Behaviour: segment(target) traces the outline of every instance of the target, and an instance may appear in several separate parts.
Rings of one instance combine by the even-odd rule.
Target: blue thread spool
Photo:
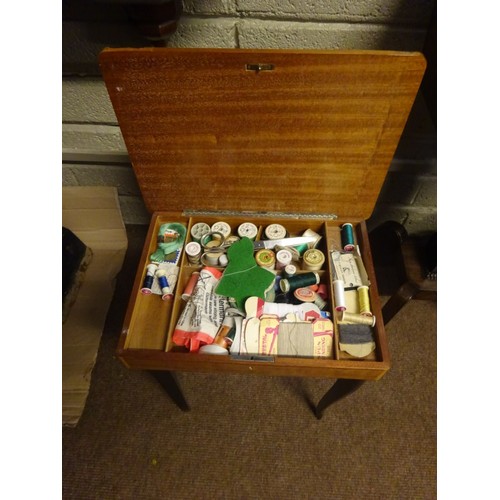
[[[163,300],[167,300],[173,298],[173,294],[170,290],[169,284],[166,277],[166,273],[165,270],[160,269],[156,271],[157,280],[162,292],[162,298]]]
[[[344,251],[350,252],[354,250],[355,246],[354,243],[353,226],[349,223],[342,224],[341,235],[342,244]]]
[[[145,295],[148,295],[152,293],[151,289],[153,284],[155,272],[156,272],[158,266],[155,264],[149,264],[146,269],[147,269],[143,284],[141,289],[141,293]]]

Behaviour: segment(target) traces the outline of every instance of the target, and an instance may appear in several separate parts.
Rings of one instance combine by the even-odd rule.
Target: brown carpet
[[[412,301],[386,326],[393,368],[379,381],[366,383],[356,392],[327,409],[321,421],[316,420],[306,401],[317,403],[334,380],[185,373],[178,373],[177,378],[192,409],[185,414],[170,401],[156,381],[148,373],[128,370],[116,358],[114,353],[146,230],[142,227],[128,227],[129,247],[104,330],[85,409],[77,428],[63,428],[63,499],[343,499],[436,499],[436,302]]]

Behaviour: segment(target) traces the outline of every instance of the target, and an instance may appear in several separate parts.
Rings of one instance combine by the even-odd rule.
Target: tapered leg
[[[324,395],[315,408],[315,415],[318,420],[322,418],[323,412],[324,410],[335,402],[354,392],[365,382],[364,380],[344,379],[338,379],[328,391]]]
[[[420,288],[417,284],[411,281],[408,281],[399,288],[397,292],[393,295],[391,297],[382,308],[382,313],[384,324],[387,324],[404,305],[410,300],[419,292]]]
[[[175,404],[183,411],[190,411],[190,408],[188,404],[185,399],[181,389],[177,382],[173,373],[169,371],[155,371],[151,370],[150,372],[163,388]]]

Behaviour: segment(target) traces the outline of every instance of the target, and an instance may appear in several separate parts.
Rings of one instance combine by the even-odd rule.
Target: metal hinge
[[[183,215],[189,217],[198,217],[203,216],[212,217],[222,217],[226,216],[231,217],[248,217],[257,218],[261,217],[272,218],[299,219],[322,219],[335,220],[339,217],[335,214],[303,213],[277,212],[267,212],[245,211],[215,210],[211,211],[203,210],[192,210],[188,209],[183,211]]]

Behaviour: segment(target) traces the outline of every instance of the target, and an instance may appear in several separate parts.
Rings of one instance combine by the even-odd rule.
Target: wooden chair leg
[[[183,411],[190,411],[190,408],[188,404],[185,399],[181,389],[177,382],[173,373],[169,371],[155,371],[151,370],[150,372],[153,376],[163,388],[168,395],[175,404]]]
[[[325,394],[314,409],[315,415],[319,421],[322,417],[325,409],[337,401],[354,392],[361,387],[365,381],[364,380],[344,379],[338,379]]]
[[[409,281],[401,286],[395,294],[391,296],[382,309],[382,313],[384,324],[386,324],[398,313],[400,309],[420,291],[420,287],[416,283]]]

